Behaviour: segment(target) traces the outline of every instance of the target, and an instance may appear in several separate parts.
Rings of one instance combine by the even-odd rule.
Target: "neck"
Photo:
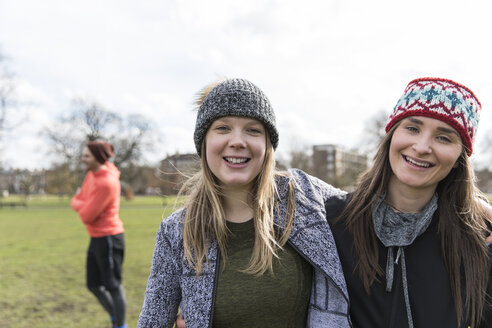
[[[228,221],[238,223],[246,222],[254,216],[254,212],[251,203],[251,192],[247,189],[243,188],[239,189],[227,189],[227,188],[223,190],[224,194],[224,205],[223,203],[226,220]]]
[[[98,161],[94,166],[92,166],[89,170],[93,172],[96,172],[103,168],[104,168],[104,164],[100,164]]]
[[[406,213],[417,213],[423,210],[432,198],[436,190],[417,190],[409,188],[402,188],[401,186],[397,188],[390,181],[387,192],[385,201],[394,209],[399,212]]]

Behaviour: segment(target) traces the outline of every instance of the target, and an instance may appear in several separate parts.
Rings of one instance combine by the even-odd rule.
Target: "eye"
[[[452,143],[453,141],[452,139],[447,136],[443,135],[439,135],[438,137],[437,135],[437,139],[442,142],[447,143]]]
[[[230,128],[226,125],[219,125],[215,126],[214,130],[221,131],[228,131],[229,129]]]
[[[409,125],[410,126],[406,126],[405,129],[411,132],[415,133],[419,132],[419,129],[417,127]]]
[[[253,134],[259,134],[263,133],[263,130],[259,128],[253,127],[252,127],[248,129],[248,133],[249,132]]]

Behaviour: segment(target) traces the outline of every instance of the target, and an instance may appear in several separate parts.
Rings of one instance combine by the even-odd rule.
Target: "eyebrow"
[[[444,127],[437,127],[437,129],[438,131],[450,134],[454,134],[460,137],[460,136],[455,130]],[[424,122],[418,119],[410,117],[408,120],[415,124],[422,125],[424,124]]]
[[[423,121],[420,120],[415,118],[410,117],[409,119],[408,117],[408,120],[416,124],[422,125],[424,124]]]
[[[214,126],[218,124],[227,124],[231,121],[225,118],[219,118],[217,119],[210,124],[210,126]]]
[[[450,134],[454,134],[458,136],[460,136],[455,130],[443,127],[438,127],[437,130],[442,132]]]
[[[248,126],[253,126],[255,125],[264,126],[264,124],[262,122],[258,121],[252,121],[245,124]]]

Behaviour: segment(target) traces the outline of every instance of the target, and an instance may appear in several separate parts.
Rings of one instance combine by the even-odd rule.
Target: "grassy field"
[[[40,327],[110,327],[109,319],[94,297],[85,287],[85,260],[89,237],[77,214],[71,210],[68,198],[48,197],[39,197],[29,200],[27,208],[0,208],[0,328]],[[122,201],[120,215],[125,225],[126,252],[123,270],[123,283],[128,301],[127,320],[129,327],[135,327],[142,304],[147,279],[149,271],[156,232],[163,217],[167,216],[173,209],[174,199],[165,199],[158,197],[137,197],[131,201]]]
[[[76,327],[89,328],[110,327],[108,318],[93,296],[85,289],[85,259],[89,238],[83,225],[75,212],[70,209],[69,198],[39,197],[28,200],[28,208],[0,208],[0,328],[45,327]],[[141,307],[150,266],[155,237],[160,221],[171,212],[175,205],[175,198],[164,199],[159,197],[137,197],[131,201],[122,200],[120,213],[125,225],[126,250],[123,277],[128,302],[127,321],[130,327],[135,327]],[[22,199],[9,198],[8,201],[18,201]]]

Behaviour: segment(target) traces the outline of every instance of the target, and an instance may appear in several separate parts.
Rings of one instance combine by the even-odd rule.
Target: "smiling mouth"
[[[418,161],[407,156],[403,155],[402,155],[405,161],[416,166],[424,168],[428,168],[434,166],[434,165],[428,162]]]
[[[224,157],[224,160],[229,163],[232,164],[243,164],[249,161],[250,159],[251,158],[246,158],[228,157]]]

